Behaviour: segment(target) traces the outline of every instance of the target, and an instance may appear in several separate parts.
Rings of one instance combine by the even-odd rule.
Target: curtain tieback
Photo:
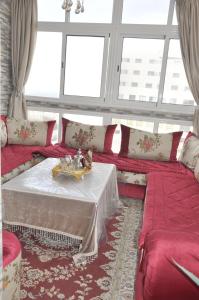
[[[16,97],[20,97],[22,94],[22,92],[20,90],[16,89],[14,89],[14,94],[15,92]]]

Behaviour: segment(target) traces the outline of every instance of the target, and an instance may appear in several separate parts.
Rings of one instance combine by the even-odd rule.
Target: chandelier
[[[77,14],[85,12],[84,11],[84,0],[77,0],[76,3],[75,13]],[[63,5],[62,3],[62,7],[66,12],[70,12],[73,5],[73,4],[72,0],[64,0]]]

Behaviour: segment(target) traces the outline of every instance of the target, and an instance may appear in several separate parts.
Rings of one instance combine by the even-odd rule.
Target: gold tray
[[[59,175],[62,175],[71,176],[78,180],[79,180],[84,177],[84,175],[90,174],[91,170],[90,168],[83,167],[85,168],[80,169],[62,168],[61,164],[60,164],[56,166],[52,169],[52,176],[55,177]]]

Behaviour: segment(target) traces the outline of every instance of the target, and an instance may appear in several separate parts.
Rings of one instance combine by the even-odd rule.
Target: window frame
[[[38,22],[38,31],[49,32],[62,32],[62,50],[60,72],[61,76],[60,85],[59,98],[54,98],[25,95],[29,101],[58,104],[56,103],[65,104],[87,106],[95,110],[96,107],[109,109],[113,108],[116,110],[128,110],[130,114],[133,110],[148,111],[149,115],[151,110],[156,113],[166,113],[170,112],[189,115],[192,115],[194,111],[194,105],[167,104],[162,102],[163,96],[169,46],[170,39],[179,39],[178,30],[178,25],[172,25],[175,4],[175,0],[171,0],[170,3],[167,24],[163,25],[131,24],[122,24],[122,18],[123,0],[113,0],[112,23],[75,23],[69,22],[70,17],[67,13],[65,16],[65,22]],[[147,102],[124,99],[118,99],[120,74],[123,42],[123,38],[140,38],[144,39],[151,38],[164,40],[164,46],[162,64],[160,74],[159,88],[157,98],[157,102]],[[104,48],[100,97],[91,97],[68,95],[64,95],[64,82],[66,59],[67,35],[82,36],[104,36]]]

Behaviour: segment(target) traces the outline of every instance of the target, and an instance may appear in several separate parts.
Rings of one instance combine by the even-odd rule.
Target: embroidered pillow
[[[117,125],[100,126],[88,125],[71,121],[62,117],[62,145],[70,147],[77,149],[80,148],[84,150],[92,149],[93,151],[100,152],[112,153],[111,149],[112,145],[112,141],[114,132]]]
[[[5,146],[7,142],[7,130],[6,125],[4,121],[0,119],[0,133],[1,137],[0,135],[1,144],[1,148],[5,147]]]
[[[198,138],[194,135],[192,135],[186,140],[183,146],[182,151],[180,156],[180,160],[182,163],[193,171],[194,171],[196,164],[197,161],[199,157],[199,138]]]
[[[182,132],[176,132],[165,134],[156,134],[143,131],[128,127],[124,125],[121,125],[122,138],[121,141],[121,149],[119,155],[134,158],[153,160],[164,161],[176,161],[176,155]]]
[[[194,170],[194,174],[198,182],[199,182],[199,159],[198,159]]]
[[[8,144],[15,144],[30,145],[47,146],[51,144],[51,140],[54,126],[56,121],[41,122],[37,121],[19,120],[13,118],[11,119],[7,119],[8,142]]]

